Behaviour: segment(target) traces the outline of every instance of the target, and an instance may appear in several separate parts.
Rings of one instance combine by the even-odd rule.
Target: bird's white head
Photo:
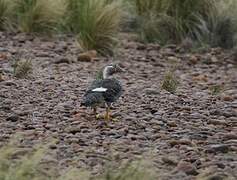
[[[110,64],[112,65],[108,65],[104,67],[103,72],[103,79],[107,79],[108,78],[114,74],[117,73],[124,72],[124,70],[117,64]]]

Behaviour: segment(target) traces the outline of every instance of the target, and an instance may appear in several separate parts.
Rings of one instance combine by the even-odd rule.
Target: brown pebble
[[[223,101],[233,101],[233,98],[230,96],[226,95],[222,97]]]
[[[89,62],[93,60],[95,57],[96,59],[97,53],[95,50],[92,50],[79,54],[77,60],[80,61]]]

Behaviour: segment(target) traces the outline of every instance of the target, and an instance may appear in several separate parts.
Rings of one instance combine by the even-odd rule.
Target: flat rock
[[[223,153],[227,153],[228,152],[230,147],[228,146],[230,145],[222,144],[217,144],[213,145],[210,145],[206,150],[206,152],[211,153],[221,153],[219,152]]]

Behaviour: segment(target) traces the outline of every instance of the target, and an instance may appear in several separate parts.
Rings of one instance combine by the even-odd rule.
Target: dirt
[[[207,176],[211,178],[237,178],[237,69],[236,64],[230,52],[219,48],[206,50],[205,52],[187,52],[178,46],[170,45],[162,48],[156,44],[145,45],[134,41],[126,35],[122,36],[115,58],[100,57],[90,61],[78,61],[79,48],[72,37],[57,37],[51,38],[37,37],[21,34],[9,34],[0,32],[0,52],[4,58],[0,58],[0,70],[2,77],[0,84],[0,145],[3,146],[15,134],[19,132],[23,135],[20,146],[29,147],[53,137],[57,141],[51,146],[51,150],[56,153],[51,157],[65,169],[71,165],[88,169],[93,173],[99,173],[105,168],[107,163],[113,161],[121,161],[125,159],[136,159],[142,156],[151,158],[154,166],[162,179],[194,179],[198,176]],[[93,79],[96,72],[101,67],[114,61],[120,63],[125,67],[126,72],[117,76],[123,85],[124,91],[123,96],[113,105],[112,112],[116,121],[107,122],[103,120],[98,120],[93,117],[91,110],[80,107],[80,102],[87,87]],[[18,79],[13,76],[12,59],[19,57],[31,59],[33,64],[33,73],[26,79]],[[165,73],[174,69],[175,76],[179,82],[176,93],[172,94],[161,88]],[[213,95],[212,86],[220,86],[221,91]],[[103,108],[99,110],[103,114]]]

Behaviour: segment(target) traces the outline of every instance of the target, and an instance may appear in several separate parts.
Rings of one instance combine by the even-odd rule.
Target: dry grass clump
[[[32,72],[33,68],[32,69],[32,64],[31,60],[27,59],[22,59],[20,60],[15,62],[13,66],[14,70],[14,76],[18,78],[25,78]]]
[[[173,94],[176,92],[177,88],[179,83],[174,74],[172,71],[170,71],[166,73],[163,80],[161,87],[167,91]]]
[[[120,3],[114,1],[109,3],[105,0],[86,0],[88,1],[80,0],[84,2],[79,6],[79,10],[77,11],[79,20],[78,21],[79,31],[77,37],[78,42],[80,46],[83,50],[92,50],[94,49],[101,54],[106,55],[112,55],[114,47],[117,42],[117,35],[119,28],[121,18]]]

